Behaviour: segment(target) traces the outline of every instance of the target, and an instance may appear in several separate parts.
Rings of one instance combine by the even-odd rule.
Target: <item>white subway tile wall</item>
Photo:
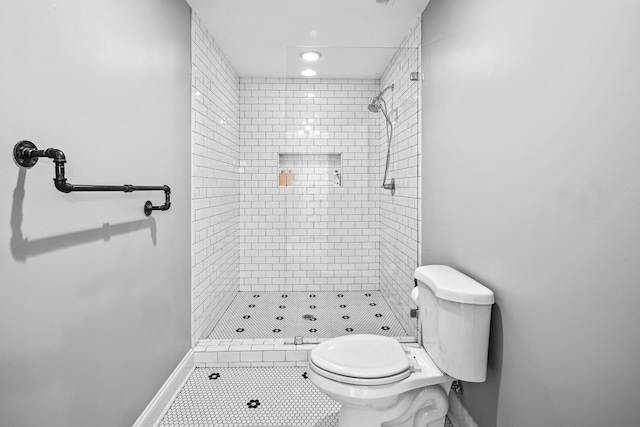
[[[381,88],[394,84],[394,90],[385,93],[389,114],[394,124],[388,180],[394,177],[396,186],[395,195],[381,188],[387,154],[387,140],[384,116],[378,117],[379,133],[379,142],[376,152],[376,185],[379,203],[380,269],[380,288],[392,310],[406,330],[415,335],[417,331],[416,320],[409,317],[409,307],[414,305],[410,298],[410,292],[414,285],[413,274],[419,262],[418,253],[419,234],[418,225],[420,196],[419,191],[419,144],[421,140],[421,131],[419,127],[420,105],[420,82],[410,80],[410,72],[421,72],[419,57],[421,34],[421,26],[419,21],[404,41],[381,78]]]
[[[238,244],[240,195],[239,162],[240,139],[239,130],[239,79],[225,59],[223,54],[197,16],[193,13],[192,20],[192,269],[192,312],[193,322],[192,341],[194,345],[202,338],[206,338],[235,295],[238,289],[239,248]]]
[[[377,115],[367,111],[368,99],[376,95],[380,81],[353,79],[312,79],[240,78],[241,193],[240,210],[240,258],[239,283],[241,291],[356,291],[377,289],[379,273],[378,250],[378,210],[375,199],[376,189],[372,187],[372,156],[376,155],[379,127]],[[280,186],[279,175],[282,170],[293,173],[292,185]],[[339,170],[340,184],[334,186],[332,172]]]

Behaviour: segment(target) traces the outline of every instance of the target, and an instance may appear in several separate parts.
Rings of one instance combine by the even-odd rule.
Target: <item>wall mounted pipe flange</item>
[[[29,141],[24,140],[18,142],[14,147],[13,153],[14,155],[14,159],[18,165],[22,167],[29,168],[35,165],[38,161],[38,157],[27,156],[27,154],[34,150],[38,150],[35,144]]]

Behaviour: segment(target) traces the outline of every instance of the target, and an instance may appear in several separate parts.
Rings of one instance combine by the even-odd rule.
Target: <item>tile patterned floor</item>
[[[396,337],[405,337],[409,335],[397,320],[379,291],[363,291],[361,292],[240,292],[211,333],[208,339],[239,339],[278,338],[300,336],[311,338],[328,338],[351,334],[375,334]]]
[[[159,425],[164,427],[185,426],[245,427],[337,427],[339,405],[315,388],[306,377],[306,368],[274,367],[272,368],[197,368],[164,417]]]
[[[193,426],[228,427],[337,427],[338,423],[339,404],[332,400],[316,389],[306,376],[306,368],[281,367],[271,368],[197,368],[160,422],[159,427]],[[449,420],[445,418],[445,427],[453,427]]]

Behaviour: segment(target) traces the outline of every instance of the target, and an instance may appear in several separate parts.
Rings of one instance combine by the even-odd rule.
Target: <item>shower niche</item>
[[[338,153],[318,154],[278,153],[278,161],[277,178],[279,187],[341,187],[343,179],[342,154]]]

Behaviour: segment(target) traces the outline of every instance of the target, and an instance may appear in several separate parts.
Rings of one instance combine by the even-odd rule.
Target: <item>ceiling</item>
[[[186,0],[206,27],[236,73],[242,77],[303,77],[299,72],[306,68],[317,70],[316,78],[379,78],[400,43],[418,21],[429,0],[390,0],[385,5],[384,0]],[[312,65],[302,60],[298,54],[304,50],[314,50],[322,53],[322,57]]]

